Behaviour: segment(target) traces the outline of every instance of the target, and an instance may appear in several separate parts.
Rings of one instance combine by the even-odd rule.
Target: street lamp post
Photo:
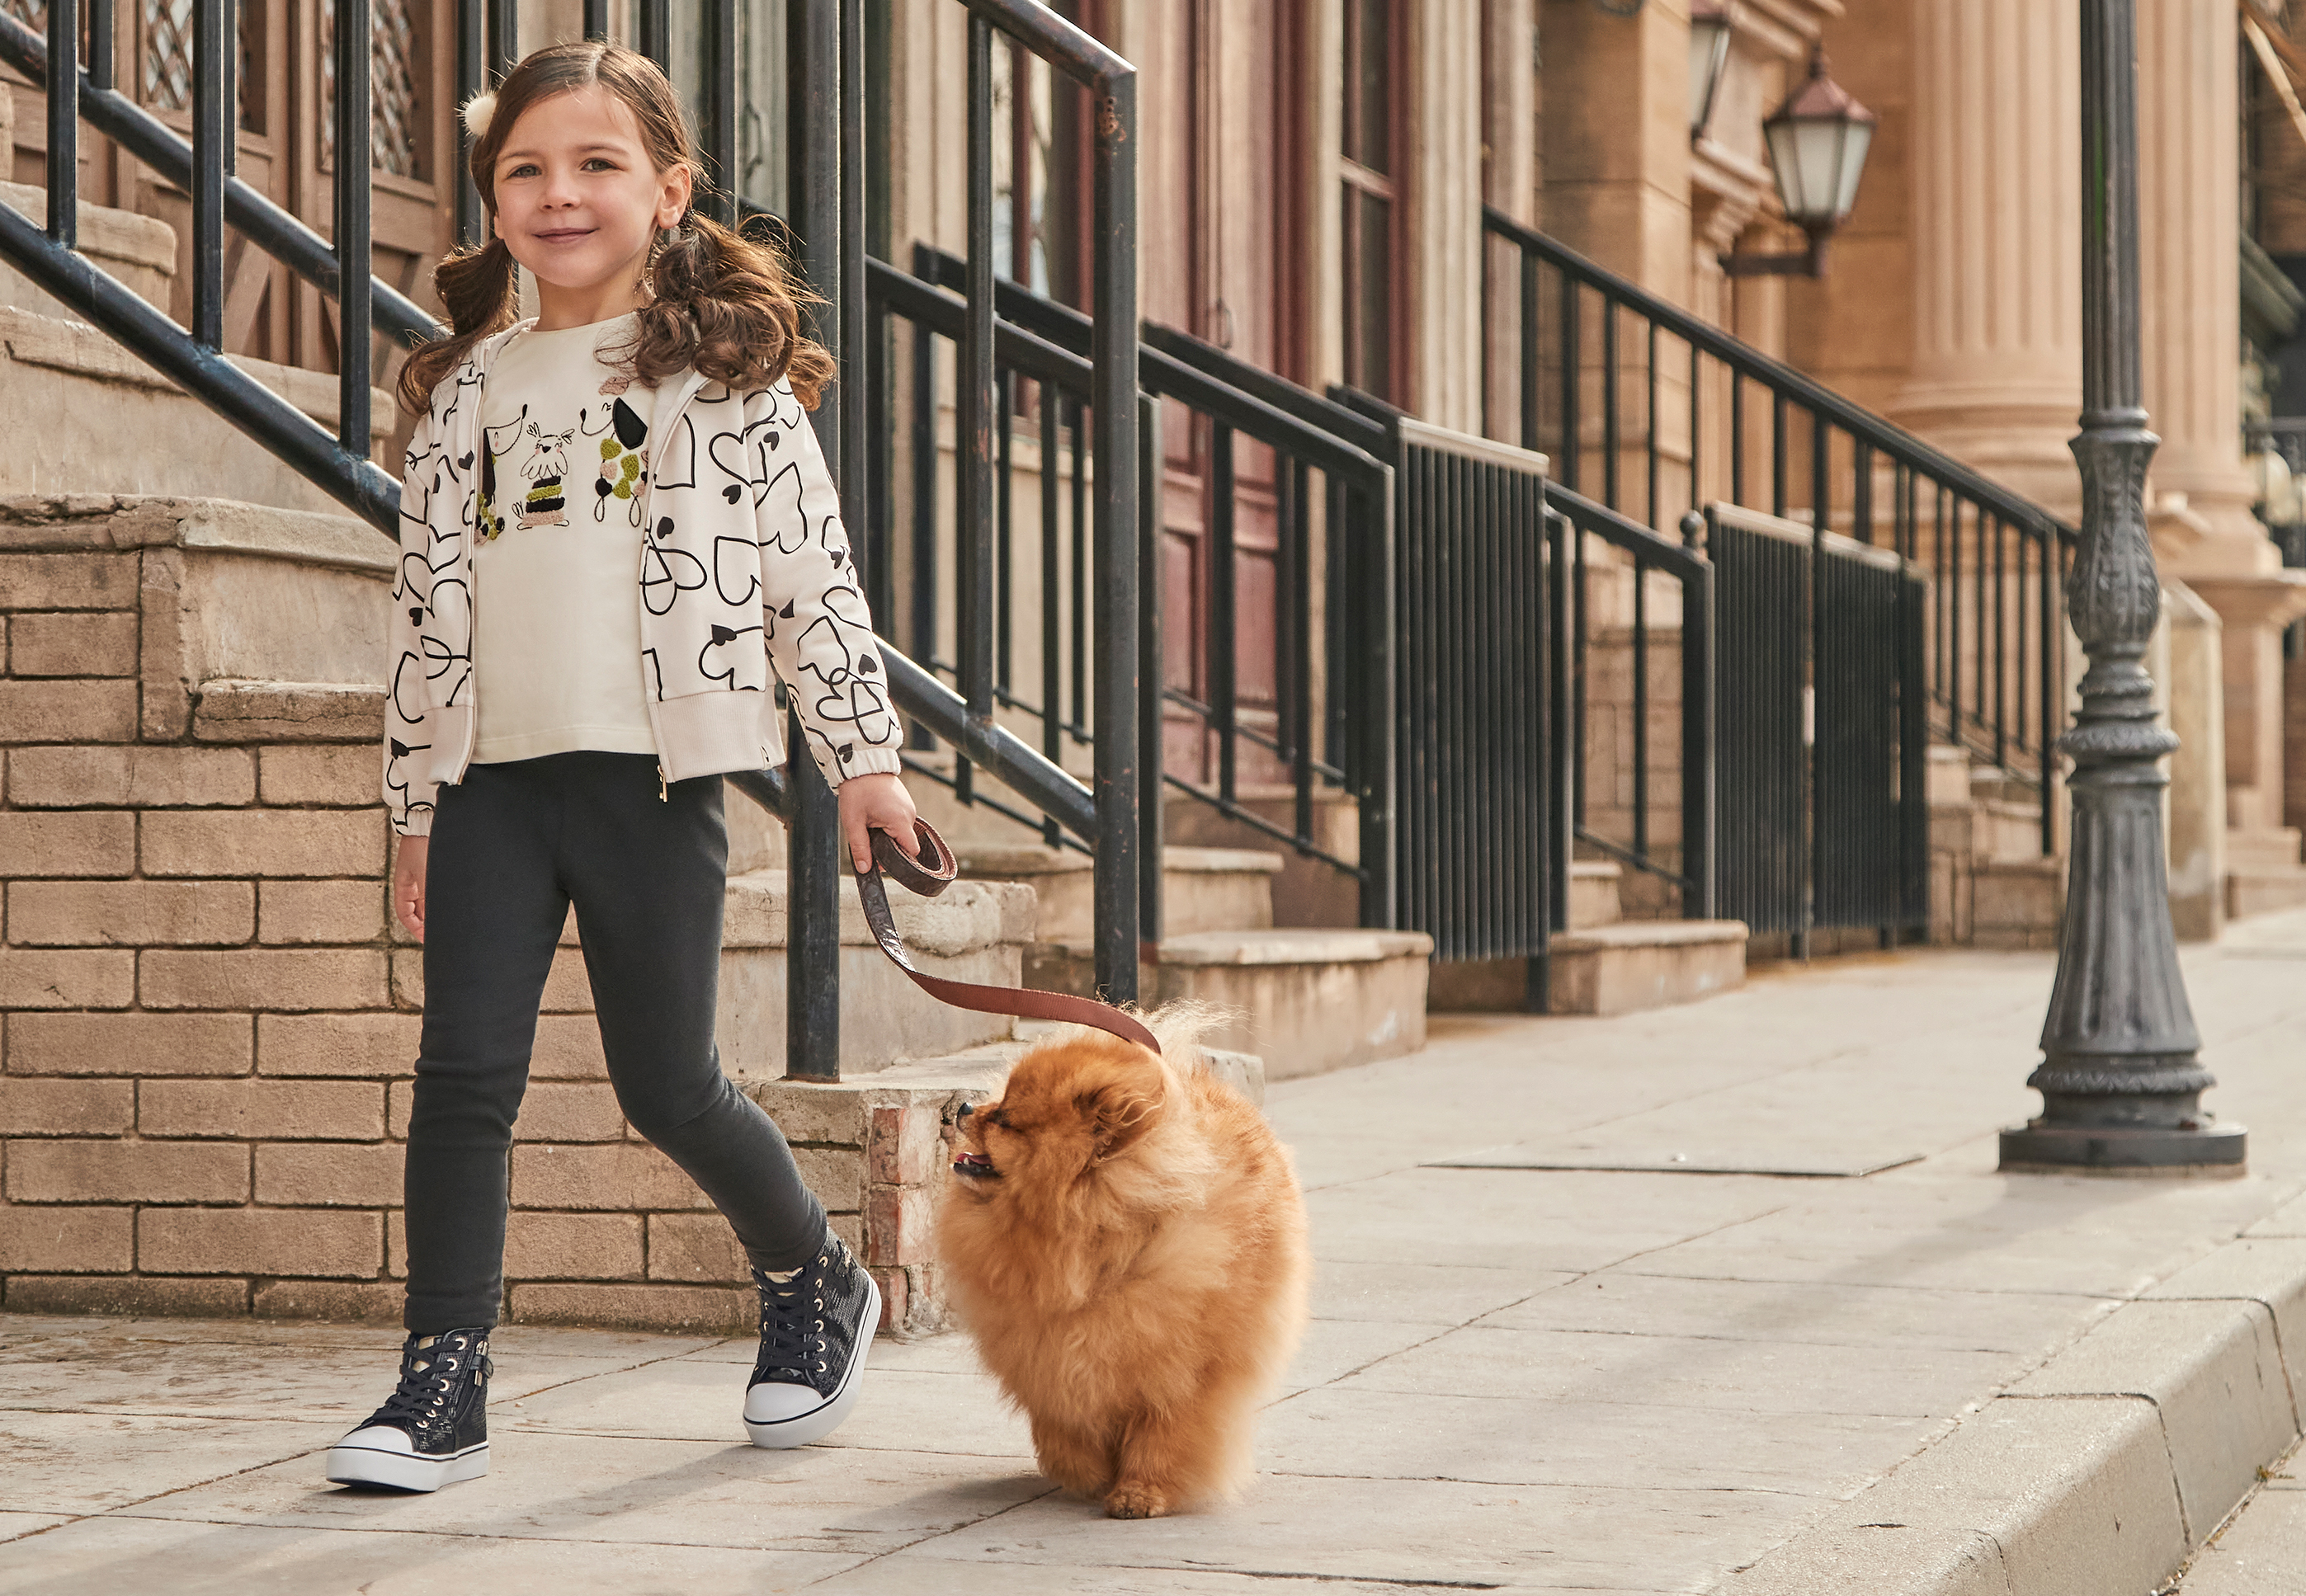
[[[2159,439],[2148,430],[2140,385],[2134,0],[2081,0],[2084,401],[2080,434],[2071,443],[2084,486],[2080,540],[2068,588],[2070,618],[2088,657],[2076,721],[2058,745],[2073,762],[2069,886],[2057,975],[2041,1041],[2045,1060],[2028,1080],[2044,1097],[2041,1116],[2001,1136],[2003,1170],[2240,1171],[2247,1135],[2199,1108],[2199,1096],[2215,1080],[2198,1060],[2199,1039],[2178,963],[2166,897],[2161,760],[2178,744],[2157,726],[2142,657],[2159,615],[2161,592],[2144,517],[2144,477]]]

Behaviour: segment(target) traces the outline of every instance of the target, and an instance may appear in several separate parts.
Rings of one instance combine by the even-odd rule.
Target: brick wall
[[[204,677],[188,634],[219,623],[185,611],[188,512],[170,500],[0,500],[0,1301],[9,1310],[254,1314],[397,1319],[405,1242],[397,1199],[422,1003],[421,954],[388,917],[389,829],[377,795],[380,688]],[[727,1227],[682,1173],[626,1126],[607,1081],[579,952],[569,934],[551,972],[512,1162],[507,1268],[511,1318],[536,1321],[741,1330],[755,1314],[743,1259]],[[943,1313],[927,1250],[927,1196],[964,1083],[899,1089],[867,1079],[836,1088],[751,1083],[793,1138],[805,1175],[882,1280],[894,1326],[930,1328]],[[292,572],[300,585],[367,581],[380,610],[382,574]]]

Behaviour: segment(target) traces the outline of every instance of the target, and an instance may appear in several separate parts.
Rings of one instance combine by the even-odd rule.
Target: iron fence
[[[1552,457],[1556,482],[1661,530],[1717,501],[1798,520],[1892,550],[1926,572],[1925,658],[1933,733],[1991,762],[2041,794],[2040,849],[2054,851],[2054,738],[2063,725],[2063,591],[2077,533],[2071,525],[1796,371],[1491,209],[1484,211],[1489,305],[1502,331],[1489,346],[1490,430]]]
[[[1392,535],[1392,470],[1367,448],[1383,436],[1351,412],[1180,332],[1148,324],[1138,353],[1141,390],[1158,405],[1163,433],[1183,443],[1207,553],[1194,584],[1203,624],[1165,627],[1157,572],[1140,590],[1147,681],[1143,754],[1149,780],[1352,879],[1363,925],[1393,923],[1388,742],[1362,730],[1384,721],[1393,630],[1385,583],[1356,575],[1381,572]],[[910,277],[876,260],[869,270],[875,316],[907,326],[910,371],[910,649],[957,679],[978,642],[995,705],[1036,722],[1050,760],[1092,741],[1080,713],[1092,628],[1080,549],[1083,463],[1077,447],[1087,401],[1080,383],[1092,329],[1088,317],[1006,278],[996,282],[995,488],[984,553],[969,565],[962,506],[943,516],[937,488],[940,340],[953,337],[965,261],[923,244]],[[1268,518],[1276,545],[1273,626],[1244,625],[1238,528],[1251,515]],[[1317,806],[1334,795],[1355,805],[1357,834],[1351,854],[1331,848],[1316,819]],[[943,594],[938,573],[950,565],[960,585],[989,574],[988,630],[972,638],[962,593]],[[1245,799],[1243,771],[1253,764],[1289,790],[1283,819]],[[898,434],[893,388],[875,377],[876,413],[884,436]],[[976,789],[965,763],[946,777],[961,801],[1002,805]],[[1165,754],[1164,724],[1206,759],[1181,755],[1182,774]],[[1257,653],[1255,675],[1274,684],[1269,701],[1243,687],[1243,659]],[[893,570],[894,526],[884,509],[870,520]],[[1020,530],[1019,499],[1029,484],[1037,525]],[[1153,495],[1148,491],[1148,543],[1164,536]],[[1021,635],[1016,618],[1038,615],[1038,638]],[[965,640],[952,660],[940,653],[945,636]],[[1158,914],[1147,914],[1146,935],[1157,935]],[[1029,471],[1020,444],[1038,446]]]
[[[1873,929],[1886,945],[1928,925],[1927,713],[1923,703],[1926,576],[1892,551],[1729,506],[1707,508],[1705,542],[1719,582],[1721,750],[1719,764],[1723,911],[1760,935],[1784,934],[1798,957],[1816,929]]]
[[[192,136],[188,141],[112,87],[112,0],[93,0],[91,75],[78,60],[81,0],[50,0],[42,33],[0,16],[0,56],[47,92],[47,227],[0,206],[0,256],[389,537],[398,535],[398,484],[368,459],[372,340],[354,335],[340,339],[339,424],[334,437],[232,364],[221,351],[226,223],[338,302],[339,324],[420,342],[438,330],[422,310],[369,275],[371,183],[337,179],[330,243],[230,174],[234,0],[194,0],[190,46]],[[1116,1000],[1135,996],[1140,880],[1138,620],[1140,416],[1136,385],[1136,74],[1131,64],[1035,0],[958,0],[969,13],[969,248],[958,388],[965,425],[961,455],[973,537],[988,525],[994,372],[990,189],[991,40],[995,30],[1072,81],[1091,103],[1090,329],[1085,380],[1092,418],[1087,519],[1093,571],[1095,787],[1088,788],[994,722],[985,672],[970,670],[960,696],[890,649],[892,695],[907,715],[1002,778],[1096,851],[1096,979]],[[807,276],[826,300],[816,331],[838,359],[860,355],[864,312],[862,0],[799,0],[788,12],[796,129],[793,234]],[[190,193],[192,318],[180,327],[77,252],[78,124],[83,117]],[[784,815],[791,827],[788,1061],[791,1074],[825,1080],[838,1075],[838,837],[830,797],[805,758],[790,781],[735,783]],[[736,9],[734,0],[705,0],[702,134],[709,169],[722,186],[700,200],[734,219]],[[372,0],[337,0],[333,41],[334,149],[370,148]],[[514,0],[459,0],[455,20],[459,100],[507,73],[519,55]],[[845,517],[854,525],[869,465],[862,382],[844,380],[816,419],[828,455],[839,461]],[[639,0],[636,47],[667,63],[670,0]],[[465,237],[477,235],[481,213],[466,183],[458,212]],[[585,0],[586,33],[607,36],[606,0]]]

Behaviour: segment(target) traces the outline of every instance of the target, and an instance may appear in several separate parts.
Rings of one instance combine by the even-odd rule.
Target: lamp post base
[[[2240,1175],[2246,1171],[2247,1131],[2242,1125],[2207,1123],[2196,1129],[2159,1127],[2055,1126],[2039,1121],[2001,1131],[1999,1168],[2005,1173],[2135,1173],[2179,1174],[2191,1171],[2217,1175]]]

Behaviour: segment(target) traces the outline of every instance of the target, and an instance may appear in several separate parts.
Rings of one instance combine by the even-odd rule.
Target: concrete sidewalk
[[[993,1579],[1004,1592],[1265,1592],[1285,1584],[1368,1594],[1412,1587],[1645,1592],[2147,1592],[2203,1540],[2297,1430],[2290,1382],[2305,1336],[2306,1180],[2306,914],[2252,922],[2187,962],[2220,1113],[2252,1129],[2250,1174],[2225,1182],[1998,1176],[1994,1131],[2021,1118],[2053,964],[2046,956],[1909,952],[1757,976],[1744,990],[1693,1008],[1611,1019],[1443,1021],[1422,1055],[1272,1088],[1268,1111],[1299,1156],[1320,1265],[1313,1330],[1261,1432],[1262,1479],[1244,1504],[1206,1515],[1123,1524],[1050,1491],[961,1336],[878,1346],[860,1409],[830,1445],[780,1455],[743,1447],[736,1421],[747,1344],[511,1327],[500,1336],[492,1475],[423,1499],[354,1495],[323,1484],[317,1454],[386,1388],[397,1331],[251,1322],[0,1319],[0,1592],[771,1592],[803,1587],[903,1596]]]

